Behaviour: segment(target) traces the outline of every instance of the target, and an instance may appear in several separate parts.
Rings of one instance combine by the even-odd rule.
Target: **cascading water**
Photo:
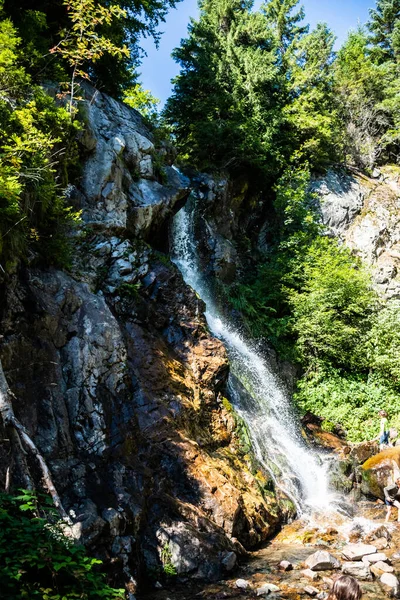
[[[313,453],[306,446],[302,438],[287,394],[270,367],[266,358],[250,344],[241,335],[219,312],[209,290],[199,267],[194,232],[194,223],[195,199],[191,197],[185,207],[176,214],[172,225],[171,248],[172,259],[180,270],[185,280],[206,303],[206,318],[212,333],[225,343],[231,366],[231,373],[228,385],[232,402],[236,410],[246,422],[250,432],[254,451],[258,459],[272,476],[277,486],[293,500],[299,514],[313,509],[320,510],[328,509],[331,501],[324,467]]]

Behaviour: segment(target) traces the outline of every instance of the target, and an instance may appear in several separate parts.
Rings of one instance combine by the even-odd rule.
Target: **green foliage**
[[[318,367],[309,372],[300,380],[295,400],[300,408],[305,411],[309,410],[335,423],[340,423],[348,433],[348,440],[356,442],[377,438],[379,431],[379,424],[378,409],[385,409],[389,415],[390,425],[397,428],[400,426],[400,417],[399,413],[400,401],[399,390],[394,388],[388,381],[372,375],[335,369],[322,364]]]
[[[165,543],[162,548],[161,553],[161,559],[163,567],[164,574],[168,577],[172,577],[177,575],[176,569],[172,562],[172,553],[169,544]]]
[[[149,90],[145,90],[140,83],[138,83],[124,91],[123,100],[128,106],[137,110],[147,119],[151,122],[153,121],[157,121],[157,107],[160,102],[158,99],[153,96]]]
[[[120,98],[124,89],[133,85],[136,77],[135,73],[143,54],[140,44],[141,38],[152,36],[157,43],[160,37],[158,26],[164,21],[168,10],[178,4],[179,0],[119,0],[113,4],[106,0],[90,1],[74,0],[70,2],[59,0],[4,0],[5,14],[10,17],[24,41],[25,50],[24,63],[31,75],[41,80],[65,81],[65,68],[55,55],[49,55],[49,49],[55,47],[60,41],[60,31],[70,31],[71,27],[67,9],[70,5],[83,14],[91,11],[96,21],[96,34],[90,41],[96,45],[99,39],[106,40],[115,48],[129,48],[129,56],[125,52],[114,55],[105,52],[93,65],[92,56],[88,55],[88,60],[82,64],[82,71],[90,74],[91,80],[105,91]],[[127,16],[123,19],[98,19],[104,10],[108,14],[111,6]],[[73,65],[68,72],[68,76],[72,75]],[[64,40],[73,38],[68,35]]]
[[[61,41],[49,51],[53,53],[58,53],[67,61],[72,72],[69,87],[69,111],[71,115],[76,111],[74,102],[79,99],[76,95],[76,90],[79,86],[77,78],[89,79],[88,67],[97,62],[105,54],[115,57],[129,57],[129,51],[126,45],[121,46],[113,42],[110,38],[98,32],[100,26],[110,26],[114,19],[120,19],[126,16],[126,12],[117,4],[110,4],[106,6],[99,5],[95,0],[63,0],[71,23],[61,34]]]
[[[377,0],[375,9],[370,9],[370,20],[368,26],[371,33],[370,40],[372,47],[371,53],[374,59],[378,64],[390,60],[394,60],[398,61],[400,57],[400,0]]]
[[[361,168],[370,168],[379,163],[399,161],[400,152],[400,86],[399,70],[400,46],[400,4],[398,0],[377,0],[376,9],[369,10],[371,18],[366,30],[362,28],[350,33],[348,39],[339,53],[335,71],[335,85],[338,95],[338,108],[342,121],[344,158]]]
[[[38,86],[32,86],[30,78],[20,63],[19,47],[20,41],[10,21],[0,21],[0,234],[0,252],[3,268],[10,266],[26,253],[28,246],[52,261],[66,261],[68,251],[64,233],[66,227],[78,217],[66,207],[59,186],[68,184],[67,171],[76,158],[76,146],[73,138],[76,128],[71,123],[68,113],[56,105],[53,99]]]
[[[352,256],[350,251],[328,238],[317,238],[305,254],[301,266],[302,280],[297,289],[288,289],[288,300],[293,318],[292,329],[296,336],[296,350],[301,361],[309,366],[320,361],[339,367],[354,368],[363,367],[365,350],[361,344],[370,325],[370,319],[377,305],[376,293],[372,290],[370,278],[358,259]]]
[[[4,600],[26,599],[33,600],[60,600],[76,598],[90,600],[124,598],[124,590],[118,590],[108,586],[98,568],[102,561],[87,556],[83,547],[77,545],[63,534],[63,525],[58,523],[50,507],[46,504],[41,506],[32,492],[23,492],[20,496],[14,497],[0,493],[0,562],[1,596]]]
[[[236,172],[238,168],[252,170],[257,175],[260,186],[275,179],[291,162],[306,158],[312,165],[322,165],[335,154],[336,114],[333,105],[332,70],[334,36],[326,26],[318,26],[316,30],[307,35],[308,28],[299,24],[304,15],[302,9],[296,12],[298,0],[271,1],[264,4],[259,11],[252,10],[252,2],[235,0],[202,1],[200,5],[200,19],[189,26],[189,36],[173,54],[182,69],[176,80],[173,95],[168,101],[164,114],[166,120],[172,126],[182,158],[203,169],[227,168]]]

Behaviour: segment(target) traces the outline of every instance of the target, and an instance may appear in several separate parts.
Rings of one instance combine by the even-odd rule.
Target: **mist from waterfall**
[[[206,282],[199,264],[194,231],[194,213],[196,204],[192,196],[186,205],[175,215],[171,230],[171,252],[172,260],[180,270],[186,283],[191,286],[206,304],[206,318],[211,332],[223,342],[227,350],[231,367],[231,373],[228,384],[230,399],[235,409],[247,424],[251,437],[254,452],[258,460],[270,474],[279,488],[290,497],[295,504],[299,515],[312,510],[328,510],[332,497],[329,492],[325,469],[319,458],[305,444],[288,394],[269,364],[268,358],[264,355],[237,330],[219,310]]]

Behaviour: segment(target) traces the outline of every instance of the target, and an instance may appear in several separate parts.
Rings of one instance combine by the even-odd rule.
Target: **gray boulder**
[[[372,545],[365,544],[359,543],[349,544],[342,549],[342,554],[347,560],[352,561],[361,561],[364,556],[369,555],[376,553],[376,547]]]
[[[348,562],[344,562],[342,566],[342,570],[343,574],[350,575],[358,579],[367,580],[371,580],[372,578],[371,573],[369,567],[364,564],[363,562],[359,561],[350,561]]]
[[[338,569],[340,568],[340,564],[339,560],[327,551],[318,551],[313,554],[307,558],[305,562],[306,566],[313,571],[320,571]]]

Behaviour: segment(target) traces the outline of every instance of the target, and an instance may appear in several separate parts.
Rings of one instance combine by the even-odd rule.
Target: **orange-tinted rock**
[[[367,460],[362,466],[361,472],[362,476],[362,484],[361,488],[363,493],[367,495],[371,495],[377,498],[384,499],[383,488],[393,481],[393,477],[400,467],[400,447],[395,447],[386,449]]]

